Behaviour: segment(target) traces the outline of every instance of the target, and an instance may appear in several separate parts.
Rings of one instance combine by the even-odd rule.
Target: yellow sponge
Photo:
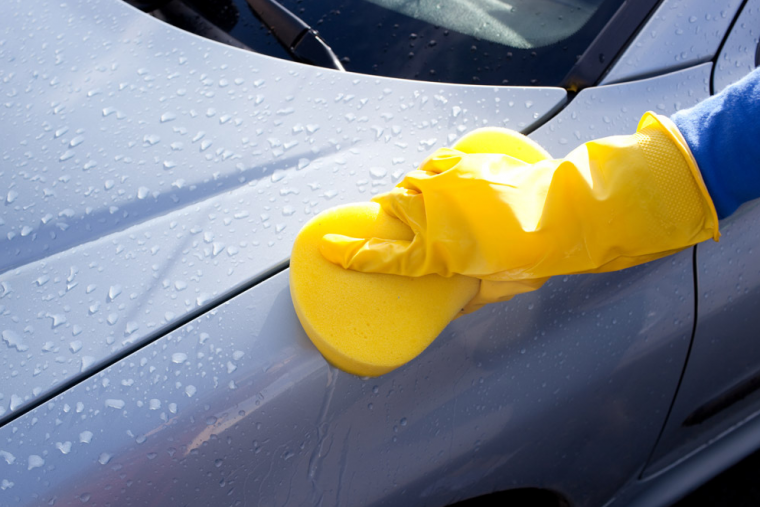
[[[329,362],[340,369],[359,376],[376,376],[384,374],[410,361],[424,350],[477,292],[480,283],[478,279],[457,275],[449,278],[433,275],[415,278],[383,274],[367,274],[344,269],[327,261],[319,252],[318,245],[323,235],[331,233],[359,237],[376,237],[411,240],[414,234],[405,224],[383,212],[377,203],[363,203],[332,208],[318,215],[305,225],[295,240],[290,263],[290,290],[296,313],[309,338]]]

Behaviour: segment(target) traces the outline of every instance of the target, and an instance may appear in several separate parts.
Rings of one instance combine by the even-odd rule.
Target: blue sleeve
[[[685,138],[697,162],[720,219],[730,215],[743,203],[760,197],[760,69],[756,69],[743,79],[690,109],[680,111],[671,117]]]

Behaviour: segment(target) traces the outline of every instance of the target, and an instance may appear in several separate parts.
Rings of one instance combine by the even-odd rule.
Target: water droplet
[[[98,462],[102,465],[106,465],[111,460],[112,456],[112,455],[106,452],[102,452],[104,453],[101,453],[98,459]]]
[[[371,177],[378,179],[385,177],[387,175],[387,171],[383,168],[378,167],[376,168],[372,168],[369,170]]]
[[[158,410],[161,406],[161,401],[157,399],[154,398],[149,401],[149,408],[152,410]]]
[[[180,364],[184,363],[187,359],[187,355],[184,353],[179,352],[173,354],[171,359],[173,363]]]
[[[12,394],[11,397],[10,406],[10,410],[13,411],[20,407],[23,403],[23,399],[19,396],[16,394]]]
[[[90,431],[84,431],[80,433],[80,443],[84,443],[88,444],[91,443],[93,437],[93,433]]]
[[[28,470],[32,470],[32,469],[40,467],[44,465],[45,461],[43,458],[37,455],[30,455],[28,459]]]
[[[185,389],[185,392],[188,397],[193,397],[197,390],[193,385],[188,385]]]
[[[160,119],[161,123],[164,123],[176,119],[176,115],[174,113],[170,112],[166,112],[161,115]]]
[[[124,400],[118,399],[106,399],[105,404],[106,408],[107,407],[118,409],[122,409],[125,405],[125,404]]]
[[[63,314],[51,314],[49,313],[45,316],[52,319],[52,328],[56,328],[63,324],[67,322],[67,317]]]
[[[152,134],[154,135],[145,135],[143,139],[144,142],[150,145],[154,145],[158,143],[160,141],[160,137],[157,135]]]
[[[68,441],[62,443],[58,442],[55,444],[56,448],[60,450],[63,454],[68,454],[70,451],[72,447],[72,442]]]
[[[83,372],[89,368],[95,362],[95,358],[92,356],[83,356],[81,360],[80,371],[81,372]]]
[[[83,345],[82,341],[76,340],[78,341],[72,341],[70,344],[70,349],[73,353],[77,353],[81,349]]]
[[[10,204],[14,202],[20,194],[15,190],[12,189],[8,191],[6,198],[6,204]]]
[[[12,348],[16,348],[17,351],[22,352],[28,350],[28,345],[25,344],[23,339],[20,335],[15,332],[11,330],[4,330],[2,333],[2,339],[6,342],[8,347]]]
[[[122,286],[119,284],[115,284],[109,288],[108,295],[109,302],[110,301],[112,301],[122,293]]]

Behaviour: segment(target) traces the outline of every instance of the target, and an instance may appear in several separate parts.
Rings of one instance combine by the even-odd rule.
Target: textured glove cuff
[[[636,138],[661,188],[671,188],[681,196],[677,201],[672,203],[671,216],[667,218],[674,223],[685,220],[697,213],[706,215],[705,229],[711,230],[713,239],[717,242],[720,236],[718,216],[695,159],[682,135],[674,123],[668,118],[649,111],[642,116],[637,129]]]

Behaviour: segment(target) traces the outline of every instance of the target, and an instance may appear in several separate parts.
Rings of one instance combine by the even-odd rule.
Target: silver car
[[[415,361],[379,378],[358,378],[330,367],[302,332],[288,290],[288,258],[295,234],[316,212],[386,191],[435,149],[480,126],[503,126],[527,133],[557,157],[587,140],[632,131],[647,109],[664,115],[695,104],[751,71],[758,63],[760,0],[451,0],[331,0],[317,3],[242,1],[3,0],[0,14],[0,505],[134,505],[443,506],[495,492],[514,503],[576,506],[667,505],[760,446],[760,310],[760,205],[751,202],[721,224],[722,239],[619,273],[556,277],[540,290],[458,319]]]

